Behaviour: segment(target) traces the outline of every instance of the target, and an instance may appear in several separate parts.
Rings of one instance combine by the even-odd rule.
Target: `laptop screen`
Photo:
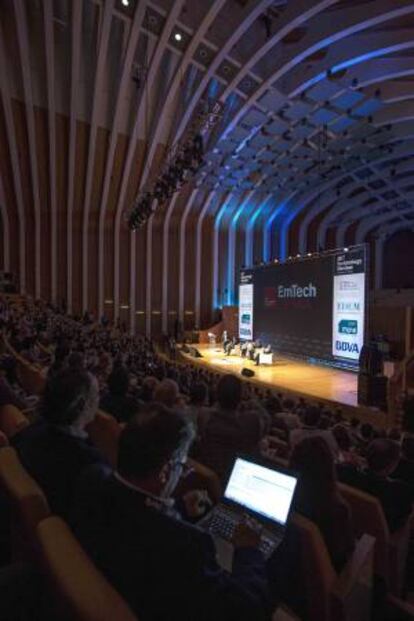
[[[225,490],[224,497],[282,525],[286,523],[298,479],[292,475],[286,474],[237,457],[231,475]]]

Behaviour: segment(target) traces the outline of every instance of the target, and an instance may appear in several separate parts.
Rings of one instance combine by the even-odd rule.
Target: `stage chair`
[[[358,542],[352,556],[340,574],[336,573],[332,565],[328,551],[318,528],[313,522],[298,514],[293,514],[292,521],[300,536],[302,555],[302,563],[301,570],[307,595],[308,609],[307,621],[369,621],[371,610],[374,544],[374,538],[364,534]]]
[[[0,487],[10,502],[11,514],[11,533],[13,557],[17,559],[31,558],[33,551],[33,543],[35,530],[39,522],[50,515],[50,509],[46,498],[40,487],[24,468],[20,462],[16,451],[11,447],[0,448]]]
[[[174,495],[178,497],[192,490],[206,490],[210,498],[214,504],[218,503],[221,497],[223,492],[220,480],[218,476],[213,470],[193,459],[188,458],[186,464],[187,467],[191,469],[189,473],[181,479],[177,486],[176,491]]]
[[[30,424],[28,419],[18,408],[11,404],[1,406],[0,411],[0,430],[4,432],[7,437],[10,438],[16,434],[19,431]]]
[[[111,466],[116,467],[117,463],[118,447],[119,437],[121,432],[121,428],[116,419],[111,415],[101,410],[98,410],[93,421],[88,425],[86,429],[93,444],[98,448],[108,461]]]
[[[60,517],[52,516],[39,523],[37,530],[37,539],[40,555],[41,564],[45,575],[48,591],[44,599],[42,617],[51,621],[55,619],[62,621],[126,621],[139,621],[127,604],[96,567],[81,546],[65,522]]]
[[[342,483],[338,483],[340,493],[350,506],[356,535],[367,533],[376,538],[375,551],[374,572],[384,580],[390,592],[398,597],[402,594],[405,578],[405,573],[410,537],[411,519],[407,520],[406,525],[398,531],[391,534],[388,527],[380,501],[375,497],[355,488]]]

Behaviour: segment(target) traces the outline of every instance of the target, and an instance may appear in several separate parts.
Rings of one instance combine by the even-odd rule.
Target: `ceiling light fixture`
[[[121,0],[123,6],[128,7],[129,5],[129,0]]]
[[[174,34],[174,38],[176,41],[180,41],[182,40],[182,36],[181,33],[177,32]]]

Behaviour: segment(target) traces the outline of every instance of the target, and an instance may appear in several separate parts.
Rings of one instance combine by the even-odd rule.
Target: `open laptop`
[[[231,543],[234,530],[236,526],[247,513],[262,525],[263,529],[259,547],[267,559],[282,541],[288,520],[298,479],[296,475],[289,471],[285,471],[278,467],[265,466],[247,458],[238,457],[235,462],[225,490],[224,495],[220,502],[202,521],[200,525],[214,536],[216,545],[218,562],[226,569],[231,571],[233,547]]]

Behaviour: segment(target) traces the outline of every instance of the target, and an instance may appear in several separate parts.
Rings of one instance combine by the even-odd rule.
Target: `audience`
[[[225,621],[259,620],[267,618],[268,598],[264,559],[255,547],[258,541],[257,535],[246,526],[240,526],[235,536],[234,572],[230,575],[220,569],[215,560],[215,548],[211,537],[196,527],[182,521],[174,506],[171,496],[176,486],[193,437],[193,427],[182,415],[161,405],[153,405],[133,419],[122,432],[119,448],[118,467],[115,473],[103,481],[98,494],[93,494],[87,485],[79,497],[76,532],[89,554],[142,620],[192,620],[199,619]],[[91,496],[94,500],[92,511],[90,507]]]
[[[412,511],[412,498],[410,488],[405,482],[391,478],[398,465],[400,454],[400,446],[395,442],[388,439],[376,439],[371,442],[366,451],[367,466],[364,470],[347,466],[339,467],[339,477],[341,481],[364,491],[373,496],[377,497],[382,506],[390,531],[393,532],[404,526]]]
[[[99,463],[104,464],[105,460],[98,450],[89,443],[85,428],[94,418],[98,403],[98,389],[96,379],[84,370],[63,370],[51,379],[46,386],[39,420],[20,431],[12,438],[12,444],[16,449],[24,466],[46,493],[52,512],[69,518],[75,489],[83,469],[89,465]]]
[[[122,366],[115,366],[108,378],[107,388],[100,400],[100,408],[111,414],[120,422],[126,422],[139,410],[139,402],[128,394],[129,388],[129,375],[127,369]]]
[[[214,470],[219,476],[223,482],[227,480],[235,458],[239,454],[254,454],[259,452],[259,443],[265,432],[266,428],[261,411],[253,405],[241,411],[242,383],[240,379],[232,375],[223,375],[219,381],[217,388],[217,407],[199,418],[199,431],[200,439],[196,454],[197,459]]]
[[[198,491],[174,502],[172,498],[183,493],[176,486],[195,432],[197,436],[192,456],[215,471],[224,485],[237,454],[290,458],[289,466],[301,475],[294,509],[318,525],[335,569],[340,572],[352,552],[354,543],[349,509],[336,488],[336,470],[340,480],[378,497],[392,533],[408,522],[414,496],[414,401],[407,398],[404,404],[404,428],[385,431],[356,419],[348,423],[341,411],[266,390],[231,375],[222,375],[200,366],[177,362],[159,354],[147,338],[128,335],[123,323],[97,322],[88,314],[82,318],[70,317],[62,309],[36,302],[26,305],[23,312],[3,304],[0,298],[0,325],[13,348],[41,367],[48,380],[38,416],[32,414],[35,422],[15,435],[12,441],[24,465],[44,490],[53,511],[72,523],[89,553],[142,619],[265,619],[269,612],[268,577],[274,601],[286,601],[306,619],[306,603],[300,573],[301,545],[294,527],[289,527],[284,541],[266,567],[257,546],[258,535],[241,527],[236,536],[235,572],[229,576],[217,567],[211,538],[192,524],[208,505],[207,493]],[[102,455],[90,444],[86,429],[93,419],[99,401],[100,407],[126,425],[120,443],[117,469],[113,474]],[[13,403],[22,409],[30,398],[18,387],[14,358],[6,355],[0,359],[0,404]],[[277,436],[271,451],[271,436]]]
[[[337,572],[340,572],[351,555],[354,547],[354,540],[350,510],[346,503],[341,497],[337,488],[335,466],[331,450],[322,436],[312,436],[304,439],[294,447],[289,466],[299,474],[298,488],[294,500],[294,510],[308,518],[318,526],[331,558],[332,563]],[[270,560],[268,568],[271,583],[279,598],[286,603],[302,618],[307,619],[307,602],[304,578],[301,573],[303,551],[300,536],[292,523],[288,528],[283,541]]]

